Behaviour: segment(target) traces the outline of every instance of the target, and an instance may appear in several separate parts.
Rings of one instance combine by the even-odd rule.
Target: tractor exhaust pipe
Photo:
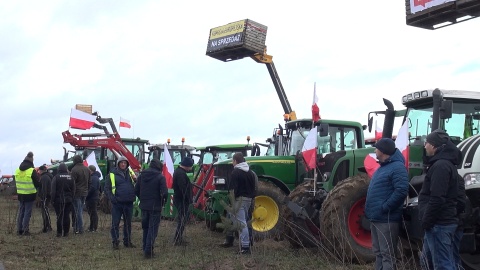
[[[391,101],[387,100],[388,99],[383,98],[384,103],[387,107],[387,108],[385,112],[385,117],[382,136],[384,138],[392,138],[395,115],[394,107]]]

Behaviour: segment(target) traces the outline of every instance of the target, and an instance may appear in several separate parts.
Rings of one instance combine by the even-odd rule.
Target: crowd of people
[[[56,224],[56,237],[67,237],[72,226],[74,234],[79,235],[84,233],[83,211],[86,207],[90,220],[87,232],[96,232],[98,228],[98,218],[97,209],[100,191],[100,174],[94,165],[85,166],[80,155],[73,156],[73,166],[70,171],[65,163],[59,164],[57,174],[53,176],[45,165],[40,166],[37,173],[33,164],[33,153],[29,152],[15,173],[19,207],[17,226],[17,235],[30,235],[29,224],[34,202],[37,196],[41,199],[41,207],[43,223],[42,232],[46,233],[52,231],[51,220],[49,212],[49,204],[53,205],[57,217]],[[134,203],[138,197],[141,211],[142,243],[141,247],[145,258],[152,258],[154,254],[154,246],[158,233],[162,210],[168,196],[168,191],[161,161],[155,158],[150,161],[149,168],[143,171],[137,176],[129,167],[129,161],[122,156],[117,159],[116,166],[106,175],[104,192],[111,203],[111,224],[110,233],[112,241],[112,248],[117,251],[120,247],[120,223],[123,218],[123,247],[135,249],[136,245],[132,243],[132,219]],[[232,186],[236,199],[241,205],[237,213],[232,213],[231,217],[242,224],[246,228],[239,233],[242,245],[239,254],[250,254],[249,232],[247,228],[247,213],[254,196],[256,176],[248,167],[242,154],[238,153],[233,156],[234,169],[232,176]],[[194,160],[190,157],[185,157],[174,171],[173,178],[173,202],[177,210],[177,225],[173,239],[173,246],[184,246],[188,244],[184,237],[185,226],[189,219],[193,196],[192,190],[193,186],[187,174],[193,168]]]

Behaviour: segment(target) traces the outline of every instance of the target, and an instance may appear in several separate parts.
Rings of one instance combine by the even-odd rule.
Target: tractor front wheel
[[[283,228],[280,218],[280,206],[285,198],[285,193],[279,188],[270,182],[260,181],[258,183],[257,194],[255,198],[255,205],[252,214],[252,224],[254,239],[258,241],[268,238],[280,239]]]
[[[338,183],[329,194],[322,205],[321,226],[322,236],[325,238],[323,242],[332,253],[341,260],[346,260],[354,262],[365,263],[374,261],[375,257],[372,251],[372,246],[370,230],[364,215],[365,200],[370,179],[366,174],[360,174],[346,179]]]

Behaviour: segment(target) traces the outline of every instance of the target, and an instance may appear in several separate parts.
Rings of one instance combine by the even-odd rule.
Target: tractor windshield
[[[455,143],[458,143],[462,140],[471,136],[479,133],[480,115],[479,111],[480,107],[479,105],[462,103],[454,101],[452,117],[448,119],[442,120],[440,125],[450,136]],[[424,107],[420,108],[409,108],[407,115],[409,119],[409,126],[410,136],[416,138],[425,138],[430,131],[430,127],[432,122],[432,107]]]

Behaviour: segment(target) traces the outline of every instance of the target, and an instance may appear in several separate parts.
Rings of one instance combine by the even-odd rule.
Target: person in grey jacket
[[[83,158],[79,155],[75,155],[73,158],[73,163],[74,165],[71,171],[71,177],[75,184],[74,200],[75,222],[75,234],[81,234],[84,232],[83,227],[83,208],[88,191],[89,187],[91,184],[91,178],[90,171],[83,163]]]

